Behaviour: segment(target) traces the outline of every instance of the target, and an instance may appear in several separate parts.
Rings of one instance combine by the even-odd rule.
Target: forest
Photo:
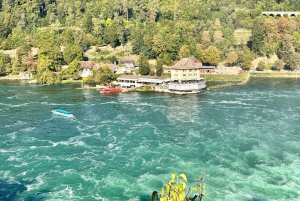
[[[239,66],[246,70],[252,68],[252,60],[257,57],[277,55],[279,59],[272,64],[271,69],[277,71],[282,69],[295,70],[300,68],[300,15],[293,17],[264,16],[261,11],[300,11],[300,0],[294,0],[186,0],[88,0],[0,0],[0,49],[5,50],[17,49],[15,56],[5,54],[0,51],[0,75],[17,74],[21,72],[32,72],[39,82],[58,83],[65,79],[80,79],[79,75],[80,67],[78,62],[87,59],[84,55],[84,47],[109,45],[113,48],[130,43],[132,54],[140,55],[140,69],[143,75],[149,74],[150,70],[144,68],[150,68],[148,59],[158,60],[158,64],[172,65],[175,60],[193,55],[207,65],[217,65],[221,62],[228,66]],[[102,68],[93,74],[100,83],[113,79],[113,74]],[[100,63],[112,63],[118,57],[102,57]],[[267,64],[261,61],[255,69],[264,70]],[[38,55],[31,55],[31,48],[38,48]],[[65,64],[69,68],[62,68]],[[241,37],[236,36],[240,33]]]

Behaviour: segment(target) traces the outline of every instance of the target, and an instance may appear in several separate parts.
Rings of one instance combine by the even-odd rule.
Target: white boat
[[[74,116],[71,112],[64,110],[58,109],[54,109],[56,110],[52,110],[52,113],[59,115],[70,117],[74,117]]]

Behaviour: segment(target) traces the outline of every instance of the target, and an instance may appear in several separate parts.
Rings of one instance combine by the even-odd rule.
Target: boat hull
[[[70,113],[68,114],[64,113],[54,110],[52,110],[52,113],[58,115],[69,117],[74,117],[74,115]]]
[[[120,88],[108,88],[101,90],[100,93],[103,94],[105,94],[118,93],[122,92],[122,89]]]

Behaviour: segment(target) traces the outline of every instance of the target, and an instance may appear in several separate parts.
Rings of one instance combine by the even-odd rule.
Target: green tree
[[[70,45],[66,46],[66,47],[63,52],[63,58],[66,63],[69,64],[75,60],[80,61],[84,60],[83,59],[83,48],[81,46],[77,45]]]
[[[13,61],[12,66],[12,74],[17,75],[20,73],[25,71],[25,67],[24,67],[19,59],[15,58]]]
[[[197,59],[202,60],[203,52],[203,50],[201,44],[197,44],[196,46],[196,50],[194,54],[194,55]]]
[[[203,53],[203,55],[202,59],[203,63],[211,65],[217,66],[220,61],[220,51],[214,46],[209,46]]]
[[[132,29],[131,35],[130,38],[131,36],[131,41],[132,49],[133,53],[137,54],[141,52],[142,48],[143,47],[145,46],[143,38],[144,37],[142,25],[138,25]]]
[[[279,71],[283,69],[284,67],[284,61],[281,59],[277,60],[274,62],[273,70]]]
[[[226,63],[227,63],[231,66],[235,64],[236,64],[236,63],[238,60],[238,54],[234,51],[231,52],[227,54]]]
[[[300,53],[296,52],[294,53],[293,53],[287,56],[285,60],[284,60],[287,66],[288,67],[292,70],[300,69]]]
[[[184,45],[180,48],[179,55],[181,58],[189,58],[191,56],[189,46],[188,45]]]
[[[40,49],[39,48],[38,59],[38,64],[39,62],[38,68],[38,72],[40,71],[44,71],[48,69],[52,71],[58,71],[60,68],[61,63],[61,59],[60,48],[57,46],[45,46]]]
[[[68,65],[67,72],[67,76],[72,79],[77,80],[81,77],[80,76],[81,67],[78,60],[74,60]]]
[[[1,52],[0,53],[0,75],[5,75],[8,71],[8,74],[11,70],[10,69],[11,64],[11,60],[10,56]]]
[[[252,56],[249,54],[244,54],[242,64],[242,66],[241,66],[243,70],[248,71],[252,68]]]
[[[254,25],[252,29],[251,42],[251,49],[256,53],[262,55],[266,55],[266,47],[267,33],[264,24],[264,19],[262,18],[258,18],[254,20]]]
[[[148,75],[150,72],[150,67],[149,62],[146,56],[142,54],[141,54],[138,61],[139,63],[139,73],[142,75]]]
[[[47,69],[48,70],[43,71],[42,73],[38,74],[37,81],[38,83],[45,84],[51,84],[55,83],[56,80],[54,72],[51,71]]]
[[[163,63],[161,59],[159,58],[158,57],[156,64],[156,76],[160,76],[159,77],[162,75],[163,71]]]
[[[266,65],[264,61],[260,61],[257,66],[256,69],[258,71],[264,71],[266,69]]]
[[[166,53],[167,54],[164,54],[162,59],[163,63],[163,64],[168,65],[172,65],[172,60],[170,54]]]
[[[100,84],[104,85],[111,82],[113,79],[113,72],[105,65],[103,66],[97,71],[93,71],[93,78],[95,82]]]
[[[300,52],[300,32],[297,32],[297,31],[293,33],[293,36],[292,34],[295,50],[298,52]]]
[[[113,47],[115,47],[118,43],[118,35],[117,31],[118,29],[118,25],[114,20],[108,19],[107,18],[106,23],[104,31],[104,36],[103,34],[104,41],[105,41]]]

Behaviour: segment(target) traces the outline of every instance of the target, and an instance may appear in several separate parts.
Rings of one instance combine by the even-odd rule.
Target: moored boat
[[[102,94],[117,93],[122,92],[122,89],[120,88],[107,88],[103,89],[99,92]]]
[[[65,110],[59,109],[54,109],[56,110],[52,110],[52,113],[59,115],[70,117],[74,117],[74,115],[70,112]]]

